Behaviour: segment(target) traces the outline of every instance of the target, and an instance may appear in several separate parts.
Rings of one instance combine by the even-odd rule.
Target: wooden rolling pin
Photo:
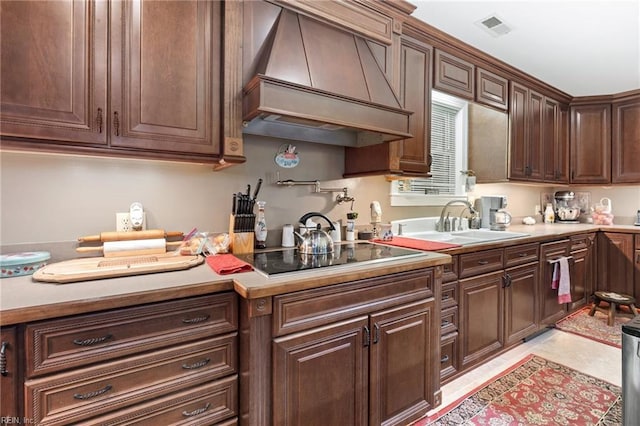
[[[166,248],[172,246],[178,246],[182,243],[181,241],[169,242],[162,238],[162,239],[127,240],[125,241],[107,241],[101,246],[77,247],[76,252],[81,253],[102,252],[104,257],[127,256],[158,254],[166,253]]]
[[[103,232],[98,235],[94,235],[81,237],[77,238],[79,242],[103,242],[120,241],[135,240],[152,239],[176,237],[183,238],[183,233],[179,231],[170,231],[166,232],[161,229],[153,229],[149,230],[126,232],[119,232],[115,231],[107,232]]]

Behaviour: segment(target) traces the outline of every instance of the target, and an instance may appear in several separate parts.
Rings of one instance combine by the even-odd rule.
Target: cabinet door
[[[543,126],[542,139],[544,159],[544,181],[553,182],[561,182],[566,173],[567,167],[563,164],[568,161],[568,145],[562,136],[563,129],[561,112],[559,103],[552,99],[545,97],[543,107]]]
[[[509,87],[507,79],[478,67],[476,69],[476,86],[475,101],[478,103],[490,106],[505,111],[508,109],[508,101]]]
[[[571,277],[571,293],[572,301],[568,308],[570,312],[588,304],[590,296],[593,292],[593,281],[594,277],[593,270],[593,260],[592,249],[582,249],[584,250],[573,251],[571,255],[573,259],[573,267]]]
[[[112,13],[111,28],[111,111],[110,116],[111,146],[197,154],[220,154],[220,110],[221,2],[197,1],[139,1],[141,2],[111,2]]]
[[[504,338],[503,308],[504,304],[503,277],[503,272],[499,271],[472,278],[460,280],[460,298],[459,307],[460,311],[459,338],[459,345],[461,369],[467,368],[484,360],[502,349],[504,345]]]
[[[526,151],[527,157],[527,163],[525,169],[527,180],[534,181],[540,181],[543,179],[544,167],[544,145],[543,141],[544,131],[544,96],[530,89],[529,94],[529,112],[530,116],[529,125],[529,137]]]
[[[571,106],[571,113],[570,152],[571,183],[609,183],[611,179],[611,104],[598,104],[596,105],[589,105]]]
[[[49,145],[54,141],[63,141],[75,144],[106,144],[107,86],[106,82],[107,46],[107,13],[108,3],[104,1],[2,1],[0,5],[0,41],[1,45],[0,76],[0,128],[3,136],[21,137],[40,140]],[[3,145],[13,145],[19,142],[9,142],[4,139]]]
[[[18,367],[17,331],[15,327],[3,327],[0,331],[0,356],[1,360],[0,367],[0,418],[23,418],[18,414],[20,413],[18,397],[21,393],[20,386],[20,374]]]
[[[640,235],[635,235],[635,253],[634,257],[635,267],[635,277],[634,296],[636,299],[640,298]]]
[[[434,88],[466,99],[473,100],[475,91],[475,67],[472,63],[468,62],[448,53],[436,49],[435,54],[435,61]]]
[[[431,299],[376,314],[371,316],[372,334],[370,361],[370,414],[369,425],[387,424],[407,424],[422,417],[434,404],[434,385],[439,382],[439,326],[435,319],[435,300]]]
[[[510,96],[510,111],[509,115],[510,123],[510,148],[509,171],[509,178],[514,179],[523,179],[527,177],[526,169],[528,160],[527,154],[529,134],[528,130],[529,122],[529,91],[527,87],[512,82]]]
[[[640,183],[640,98],[622,103],[613,103],[612,142],[612,183]]]
[[[429,174],[430,167],[431,91],[430,87],[432,59],[432,47],[405,36],[401,42],[401,74],[400,101],[404,108],[413,112],[409,119],[410,132],[414,137],[398,142],[399,147],[399,168],[403,172]]]
[[[505,270],[505,303],[504,307],[505,317],[505,345],[516,344],[529,335],[537,331],[537,316],[538,304],[537,287],[539,279],[539,264],[537,262]]]
[[[540,265],[539,298],[540,304],[539,325],[542,327],[554,324],[558,320],[564,317],[566,313],[566,304],[558,304],[558,289],[552,289],[553,265],[553,261],[562,256],[569,256],[570,245],[568,240],[562,240],[556,242],[541,244]]]
[[[314,425],[321,426],[335,424],[368,425],[368,352],[366,346],[370,331],[368,317],[365,316],[281,338],[275,340],[273,346],[273,425]]]
[[[633,261],[634,250],[633,241],[633,234],[602,232],[598,234],[598,243],[597,247],[598,253],[598,278],[597,289],[607,291],[630,295],[634,296],[633,275],[634,270]]]

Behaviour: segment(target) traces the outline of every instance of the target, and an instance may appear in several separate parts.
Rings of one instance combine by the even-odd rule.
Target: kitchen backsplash
[[[9,246],[17,244],[74,241],[77,237],[115,229],[115,212],[128,210],[132,201],[142,202],[147,215],[147,227],[186,232],[196,226],[199,230],[227,232],[233,193],[245,190],[247,184],[255,185],[258,178],[263,178],[264,182],[258,198],[267,202],[265,212],[270,236],[267,241],[272,245],[278,241],[280,228],[287,223],[295,223],[305,212],[318,211],[334,220],[345,219],[351,203],[335,204],[336,193],[313,193],[313,186],[276,186],[278,170],[282,180],[320,180],[322,187],[338,188],[347,187],[349,195],[355,197],[354,210],[360,213],[357,224],[363,226],[369,223],[369,203],[374,199],[381,203],[384,222],[411,217],[439,215],[440,207],[389,207],[389,184],[382,176],[342,179],[344,156],[342,147],[304,143],[297,144],[301,163],[296,168],[284,169],[276,165],[274,159],[281,145],[280,141],[246,137],[245,148],[247,163],[216,172],[206,165],[10,152],[0,152],[1,179],[0,246]],[[540,203],[540,193],[563,189],[510,183],[477,185],[471,197],[493,194],[508,196],[509,210],[514,217],[533,215],[535,205]],[[591,192],[593,204],[605,196],[612,200],[616,223],[632,224],[640,204],[640,185],[620,187],[592,187],[571,189]]]

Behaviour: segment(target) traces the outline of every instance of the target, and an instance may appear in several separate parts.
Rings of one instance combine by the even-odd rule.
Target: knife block
[[[230,215],[229,231],[230,241],[230,247],[231,253],[237,254],[246,253],[254,253],[254,232],[238,232],[234,231],[235,227],[235,215]]]

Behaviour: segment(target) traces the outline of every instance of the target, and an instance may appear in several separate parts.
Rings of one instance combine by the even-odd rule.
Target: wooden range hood
[[[409,127],[409,116],[413,113],[403,109],[389,82],[377,62],[366,40],[361,37],[319,22],[305,16],[283,9],[273,27],[264,47],[253,78],[245,85],[243,104],[244,133],[260,135],[284,139],[357,147],[410,138]]]

